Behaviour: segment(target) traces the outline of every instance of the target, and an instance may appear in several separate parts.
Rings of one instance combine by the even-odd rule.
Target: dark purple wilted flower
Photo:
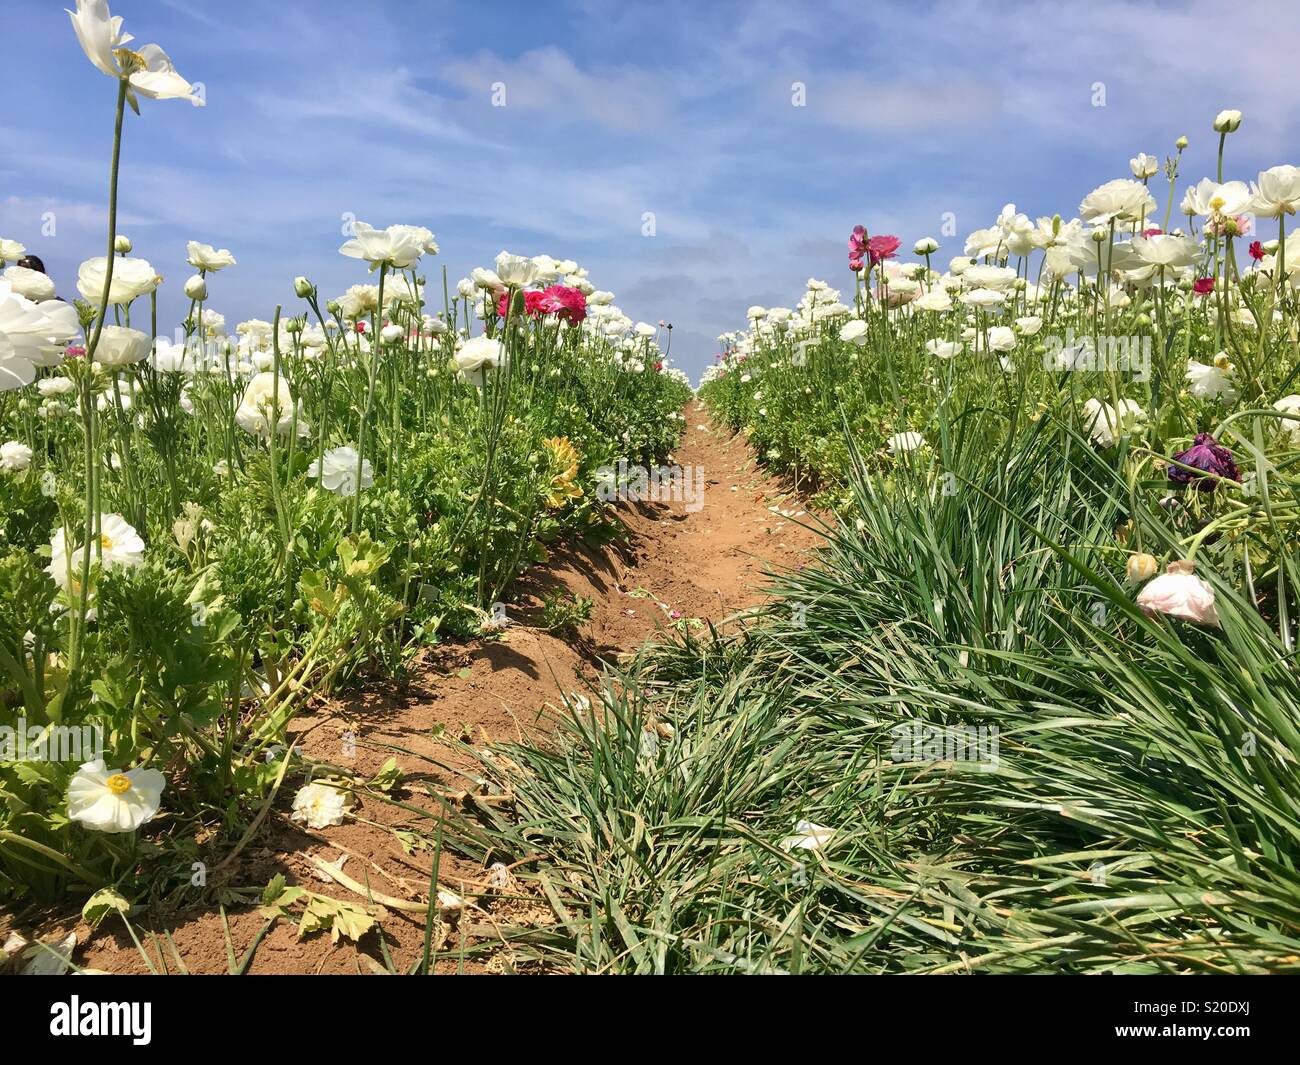
[[[1168,480],[1180,485],[1194,484],[1202,491],[1213,491],[1217,483],[1214,477],[1207,477],[1202,474],[1211,474],[1234,481],[1240,481],[1240,473],[1230,450],[1219,444],[1210,433],[1198,433],[1191,448],[1173,456],[1174,461],[1183,465],[1169,465],[1168,470]],[[1193,471],[1204,471],[1200,475]]]

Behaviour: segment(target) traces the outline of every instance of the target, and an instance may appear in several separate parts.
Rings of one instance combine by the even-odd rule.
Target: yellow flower
[[[545,501],[548,509],[557,509],[583,494],[582,486],[576,483],[581,457],[577,450],[567,437],[557,437],[541,441],[549,459],[549,481],[545,489]]]

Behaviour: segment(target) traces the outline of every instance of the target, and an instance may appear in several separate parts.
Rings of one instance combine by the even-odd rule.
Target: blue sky
[[[209,106],[142,100],[142,118],[127,114],[120,227],[164,276],[163,321],[180,318],[188,238],[231,248],[240,264],[211,280],[211,304],[233,323],[295,305],[290,280],[306,273],[330,296],[364,279],[364,265],[337,255],[345,215],[379,226],[400,222],[429,226],[443,250],[425,271],[435,291],[444,263],[452,283],[502,250],[576,258],[634,319],[674,322],[673,359],[694,377],[714,358],[717,333],[740,326],[749,303],[792,305],[810,275],[849,288],[844,243],[850,227],[941,239],[940,262],[1010,201],[1029,214],[1075,214],[1080,197],[1103,180],[1128,175],[1127,160],[1141,150],[1163,157],[1180,133],[1191,139],[1179,188],[1213,172],[1212,115],[1229,106],[1246,113],[1241,131],[1230,138],[1229,176],[1247,179],[1274,163],[1300,163],[1300,40],[1292,2],[1111,1],[1064,5],[981,2],[569,2],[489,4],[327,0],[112,0],[136,41],[161,43],[186,78],[204,85]],[[9,103],[0,115],[0,232],[43,256],[63,295],[73,295],[77,263],[103,251],[114,85],[83,58],[60,0],[4,0],[5,37],[20,47],[8,65]],[[956,215],[956,237],[941,236],[944,212]],[[506,107],[492,106],[493,83],[504,83]],[[805,106],[794,106],[794,82],[805,85]],[[41,235],[46,213],[54,212],[55,235]],[[642,235],[645,213],[654,213],[654,236]],[[1097,82],[1104,83],[1105,106],[1093,106]]]

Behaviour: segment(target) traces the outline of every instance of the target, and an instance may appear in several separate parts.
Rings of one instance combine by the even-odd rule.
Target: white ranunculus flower
[[[113,259],[113,273],[108,299],[109,304],[125,305],[153,291],[157,286],[158,278],[151,264],[144,259],[118,256]],[[108,268],[108,259],[102,256],[84,261],[78,271],[77,289],[82,297],[97,308],[102,300]]]
[[[1278,424],[1289,436],[1294,447],[1300,445],[1300,395],[1292,394],[1281,398],[1273,404],[1273,409],[1283,414],[1290,415],[1293,417],[1277,419]]]
[[[354,222],[353,227],[353,238],[344,243],[339,250],[342,255],[371,262],[373,269],[383,264],[399,269],[406,269],[414,266],[424,252],[425,245],[433,240],[433,234],[423,227],[404,225],[392,225],[381,231],[363,222]]]
[[[378,310],[379,289],[377,285],[358,284],[350,287],[338,300],[342,315],[345,319],[352,320],[361,318]]]
[[[205,104],[202,96],[195,95],[193,87],[179,75],[166,53],[157,44],[148,44],[133,50],[126,46],[135,38],[122,31],[122,18],[111,16],[107,0],[77,0],[77,12],[68,12],[81,47],[92,63],[105,74],[115,78],[127,78],[131,89],[140,95],[155,99],[185,98],[197,106]]]
[[[925,445],[924,435],[914,431],[906,431],[892,435],[887,439],[886,444],[890,453],[895,455],[912,451]]]
[[[1253,205],[1255,214],[1267,217],[1278,217],[1296,214],[1300,207],[1300,168],[1292,165],[1278,165],[1261,172],[1257,184],[1253,186]]]
[[[1136,157],[1132,158],[1129,163],[1134,178],[1141,180],[1155,175],[1159,169],[1159,162],[1157,158],[1144,153],[1139,153]]]
[[[1004,352],[1014,349],[1017,343],[1017,338],[1013,329],[1006,326],[997,326],[989,329],[986,335],[986,351]]]
[[[1000,251],[1004,251],[1005,233],[999,228],[995,226],[990,228],[973,231],[967,238],[964,247],[967,258],[978,259],[994,255]],[[960,272],[950,264],[950,268],[956,273]]]
[[[1134,400],[1120,399],[1118,410],[1110,404],[1096,399],[1090,399],[1083,406],[1083,424],[1095,443],[1104,448],[1112,446],[1123,436],[1139,428],[1146,418],[1146,413]]]
[[[961,276],[964,284],[971,289],[985,288],[1001,292],[1010,288],[1017,280],[1017,273],[1013,268],[981,264],[975,264],[966,268]]]
[[[67,816],[93,830],[109,833],[133,832],[158,813],[166,781],[163,773],[154,769],[140,769],[125,771],[107,770],[102,759],[83,764],[69,783]]]
[[[227,249],[216,249],[211,245],[192,240],[187,243],[187,262],[195,268],[209,272],[215,272],[230,266],[236,265],[236,260],[233,254]]]
[[[1107,225],[1110,221],[1127,222],[1140,221],[1156,209],[1155,200],[1144,185],[1131,179],[1116,179],[1105,183],[1088,194],[1080,204],[1080,214],[1083,220],[1098,226]]]
[[[47,398],[70,394],[76,390],[76,383],[69,378],[62,376],[55,376],[40,379],[37,383],[37,388],[41,396]]]
[[[199,273],[187,279],[183,286],[183,293],[189,299],[195,301],[202,301],[208,298],[208,289],[205,277]]]
[[[472,382],[476,387],[484,387],[486,370],[501,367],[506,362],[506,351],[500,341],[485,337],[477,337],[466,341],[453,358],[461,380]]]
[[[53,300],[38,304],[14,292],[8,281],[0,279],[0,391],[25,387],[35,380],[36,368],[59,365],[67,344],[79,334],[80,327],[75,306]]]
[[[841,327],[839,335],[841,340],[860,347],[866,345],[868,333],[868,326],[866,322],[860,319],[852,319]]]
[[[945,312],[951,309],[953,305],[951,297],[943,287],[937,287],[925,293],[916,299],[913,305],[916,309],[937,312]]]
[[[1158,266],[1179,268],[1191,265],[1199,257],[1199,244],[1188,236],[1168,234],[1157,234],[1149,237],[1136,235],[1131,242],[1132,249],[1144,262]]]
[[[1241,181],[1215,182],[1205,177],[1194,187],[1188,189],[1183,202],[1183,214],[1209,216],[1220,215],[1233,217],[1251,212],[1254,206],[1252,193],[1246,183]]]
[[[358,463],[360,459],[360,488],[365,489],[374,485],[373,467],[368,459],[361,459],[354,447],[342,446],[326,451],[312,469],[311,475],[320,481],[323,487],[342,496],[353,496],[357,494]]]
[[[156,371],[163,373],[193,373],[197,366],[192,352],[183,344],[175,344],[163,337],[158,337],[154,342],[153,352],[150,361]]]
[[[19,242],[6,238],[0,238],[0,264],[8,262],[15,262],[26,255],[26,247]]]
[[[273,372],[263,371],[254,375],[249,382],[235,414],[236,423],[246,431],[257,436],[269,436],[273,424],[278,434],[288,433],[292,429],[296,404],[288,383],[282,375],[278,380]],[[298,422],[298,436],[305,435],[308,430],[307,423],[300,418]]]
[[[959,298],[961,303],[968,306],[984,309],[998,308],[1004,305],[1006,301],[1005,293],[985,288],[977,288],[971,291],[962,294]]]
[[[794,834],[783,839],[780,845],[783,850],[790,851],[795,849],[812,850],[824,850],[829,847],[837,830],[806,820],[797,820],[794,829]]]
[[[92,543],[91,552],[92,565],[101,565],[106,569],[138,566],[143,562],[145,546],[137,531],[118,513],[99,515],[99,539]],[[51,560],[46,570],[60,589],[76,598],[82,593],[80,584],[85,545],[70,546],[64,529],[60,526],[54,533],[50,541]]]
[[[137,531],[118,513],[100,514],[99,527],[99,541],[95,555],[105,568],[138,566],[143,562],[145,546]]]
[[[0,445],[0,472],[9,473],[18,473],[26,471],[30,467],[33,456],[32,448],[18,441],[8,441]]]
[[[959,342],[946,341],[939,339],[932,339],[925,342],[925,349],[930,354],[943,359],[951,359],[962,351],[963,345]]]
[[[350,793],[327,783],[315,782],[306,785],[298,791],[293,802],[291,820],[305,824],[313,830],[342,824],[350,801]]]
[[[1207,365],[1195,360],[1189,360],[1187,364],[1186,376],[1189,391],[1194,397],[1221,400],[1233,402],[1239,394],[1225,371],[1214,365]]]
[[[495,258],[495,272],[504,285],[517,288],[526,287],[538,279],[540,272],[536,263],[528,257],[511,254],[503,250]]]
[[[133,364],[141,361],[147,357],[150,351],[150,339],[148,335],[138,330],[115,325],[104,325],[94,355],[94,360],[104,367],[118,367]]]
[[[914,254],[922,256],[932,254],[938,250],[939,245],[938,241],[930,237],[919,239],[914,245]]]
[[[506,288],[501,279],[494,271],[481,267],[476,267],[471,272],[471,280],[476,290],[496,292]]]
[[[25,298],[38,303],[53,299],[56,294],[55,284],[47,275],[37,270],[19,266],[12,266],[5,270],[3,276],[12,286],[12,290]]]
[[[1020,317],[1015,319],[1015,324],[1021,335],[1029,337],[1037,335],[1041,330],[1044,323],[1042,318],[1036,315]]]

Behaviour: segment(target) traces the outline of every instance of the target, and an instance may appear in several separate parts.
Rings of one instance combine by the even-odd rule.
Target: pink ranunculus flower
[[[1177,561],[1169,564],[1166,573],[1156,577],[1143,587],[1137,598],[1137,604],[1150,618],[1160,614],[1214,627],[1222,627],[1215,605],[1215,596],[1212,588],[1194,573],[1194,562]]]
[[[586,296],[576,288],[556,284],[548,287],[540,294],[539,306],[542,314],[554,314],[571,324],[578,324],[586,318]]]
[[[865,227],[861,225],[856,225],[848,238],[849,268],[855,272],[860,272],[863,267],[863,261],[868,253],[868,242]]]
[[[543,293],[535,290],[528,290],[523,293],[525,314],[530,317],[537,317],[546,312],[542,307]],[[510,294],[503,290],[498,297],[497,309],[499,317],[506,318]]]
[[[871,262],[874,266],[887,259],[893,258],[899,247],[901,242],[898,237],[890,235],[883,235],[870,238],[867,243]]]

